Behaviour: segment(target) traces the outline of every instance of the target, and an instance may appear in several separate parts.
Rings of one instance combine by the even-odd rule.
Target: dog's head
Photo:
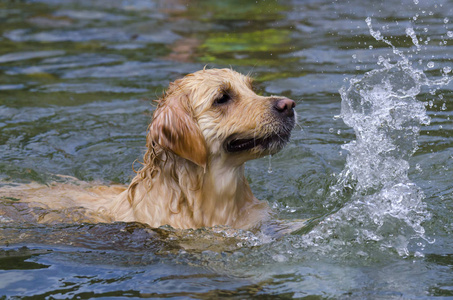
[[[273,96],[269,97],[260,96],[253,92],[250,78],[229,69],[206,69],[186,76],[171,84],[165,96],[159,103],[149,130],[150,145],[156,145],[205,168],[211,159],[220,158],[234,164],[241,164],[248,160],[276,153],[283,148],[288,141],[295,122],[294,101],[286,98]]]

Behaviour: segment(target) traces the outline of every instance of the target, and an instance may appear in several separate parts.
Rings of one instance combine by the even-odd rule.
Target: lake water
[[[350,1],[315,0],[301,1],[66,0],[0,1],[0,186],[35,181],[45,184],[55,180],[56,173],[102,183],[128,183],[133,175],[132,162],[143,155],[146,130],[154,108],[152,103],[173,80],[204,67],[230,67],[254,77],[258,93],[284,95],[295,100],[299,120],[289,145],[276,156],[252,161],[246,164],[246,174],[257,198],[269,201],[280,219],[311,219],[304,229],[277,239],[260,232],[245,232],[222,227],[178,232],[170,228],[152,229],[140,224],[96,224],[76,223],[41,225],[34,220],[50,212],[43,208],[29,208],[15,199],[0,199],[0,299],[23,297],[27,299],[147,298],[200,299],[234,298],[381,299],[453,298],[453,81],[453,4],[450,0]]]

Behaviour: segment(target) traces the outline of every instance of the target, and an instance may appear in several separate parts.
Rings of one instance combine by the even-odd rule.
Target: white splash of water
[[[421,50],[421,48],[418,41],[417,37],[413,28],[409,27],[410,28],[406,28],[406,34],[410,37],[411,37],[413,43],[416,47],[418,52],[419,51]]]
[[[419,250],[423,250],[424,242],[431,242],[425,235],[423,223],[431,217],[423,201],[425,196],[422,190],[408,178],[409,164],[408,160],[418,148],[417,140],[421,127],[430,123],[424,104],[416,99],[422,86],[434,87],[448,84],[451,79],[445,74],[440,80],[429,80],[422,70],[413,68],[407,57],[377,31],[372,28],[371,17],[366,20],[371,35],[377,40],[388,44],[399,58],[395,64],[380,56],[377,64],[382,67],[365,73],[361,78],[354,78],[349,81],[349,86],[341,88],[341,116],[345,124],[354,129],[357,139],[341,147],[349,152],[344,170],[340,173],[338,182],[332,189],[332,199],[337,197],[347,190],[351,191],[352,196],[343,207],[323,220],[305,237],[305,241],[309,246],[326,245],[325,250],[338,246],[342,247],[350,243],[361,244],[377,243],[380,249],[395,249],[399,255],[406,256],[410,254],[409,247],[412,240],[421,240]],[[419,51],[417,38],[412,27],[405,31],[412,39]],[[421,256],[421,251],[416,251],[414,255]]]

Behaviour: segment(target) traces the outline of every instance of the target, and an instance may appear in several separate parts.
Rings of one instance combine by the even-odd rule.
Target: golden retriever
[[[153,227],[167,225],[182,229],[227,225],[234,228],[251,229],[269,218],[270,210],[266,202],[259,201],[254,197],[244,174],[244,163],[249,160],[277,153],[288,142],[295,123],[294,101],[284,97],[262,97],[252,91],[252,79],[229,69],[204,69],[171,83],[163,98],[159,100],[147,136],[147,150],[143,159],[143,166],[137,173],[128,188],[115,186],[90,188],[85,183],[78,186],[57,184],[45,188],[34,185],[5,188],[0,189],[0,197],[43,204],[53,209],[66,209],[81,206],[87,209],[86,216],[91,216],[97,221],[134,221],[146,223]],[[49,216],[40,221],[45,222],[53,219]]]

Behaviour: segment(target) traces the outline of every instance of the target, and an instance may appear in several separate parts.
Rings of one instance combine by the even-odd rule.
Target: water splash
[[[416,101],[415,96],[419,94],[421,85],[426,83],[426,78],[422,72],[411,68],[405,60],[393,65],[388,62],[384,64],[384,68],[371,71],[367,73],[360,79],[351,79],[349,87],[339,90],[342,97],[342,117],[345,124],[354,129],[357,139],[342,147],[350,153],[347,159],[347,165],[342,177],[345,182],[350,175],[357,182],[356,190],[361,193],[370,190],[377,190],[388,184],[408,181],[407,174],[409,167],[407,160],[418,148],[417,139],[420,129],[420,125],[429,125],[429,118],[426,113],[424,102]]]
[[[419,51],[421,50],[421,45],[420,47],[417,37],[413,28],[411,27],[407,28],[406,29],[406,34],[410,37],[411,37],[413,43],[416,47],[418,52]]]
[[[337,246],[343,247],[351,243],[363,245],[372,243],[378,246],[380,250],[394,249],[400,256],[408,256],[413,251],[413,256],[423,256],[423,250],[426,242],[432,242],[425,234],[423,223],[431,217],[424,201],[425,195],[421,189],[409,179],[408,174],[410,166],[408,160],[418,148],[418,138],[421,127],[430,123],[424,103],[415,99],[424,85],[431,88],[448,84],[451,79],[445,71],[441,79],[431,80],[420,70],[414,68],[405,54],[399,50],[377,30],[372,28],[371,17],[366,20],[370,33],[377,41],[381,41],[390,46],[397,57],[397,62],[393,63],[388,59],[379,56],[378,63],[381,67],[365,73],[361,78],[354,78],[349,81],[349,86],[340,88],[341,99],[341,116],[345,124],[354,130],[357,139],[341,147],[349,152],[344,170],[340,173],[338,182],[332,189],[332,198],[339,202],[347,190],[351,195],[337,211],[323,219],[305,238],[309,246],[325,245],[322,250],[327,251]],[[405,33],[411,37],[415,47],[419,52],[420,46],[413,28],[408,28]],[[361,247],[355,247],[357,254],[366,255]],[[411,247],[415,242],[417,247]]]

